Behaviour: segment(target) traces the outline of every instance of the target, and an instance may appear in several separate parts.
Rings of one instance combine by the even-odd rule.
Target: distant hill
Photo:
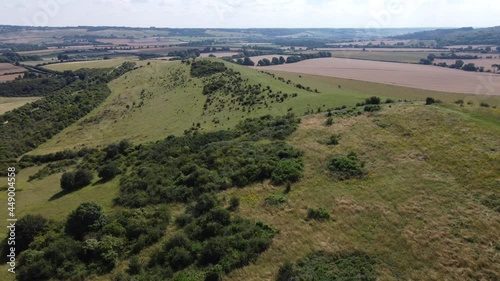
[[[439,45],[468,45],[491,44],[500,45],[500,26],[495,26],[497,27],[481,28],[475,29],[471,27],[452,29],[440,29],[429,31],[421,31],[404,35],[400,35],[391,37],[395,39],[420,40],[436,40]]]

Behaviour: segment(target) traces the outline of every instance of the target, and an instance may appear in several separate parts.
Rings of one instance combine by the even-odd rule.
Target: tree
[[[475,65],[474,63],[469,63],[465,65],[461,68],[465,71],[469,71],[474,72],[478,70],[478,69]]]
[[[456,60],[455,64],[456,68],[461,69],[464,64],[465,63],[461,60]]]
[[[276,65],[280,64],[279,59],[277,57],[273,57],[272,60],[272,65]]]
[[[243,63],[243,65],[254,66],[255,64],[249,57],[245,57]]]
[[[267,66],[271,65],[271,61],[269,59],[265,58],[262,60],[264,66]]]
[[[365,100],[365,103],[368,104],[376,105],[380,104],[381,100],[379,97],[373,96]]]
[[[283,184],[289,182],[293,183],[298,181],[299,179],[303,177],[303,169],[302,164],[296,161],[292,160],[282,160],[277,163],[276,167],[272,173],[271,177],[273,183],[278,185]]]
[[[500,69],[500,64],[493,64],[492,66],[493,70],[495,73],[499,71],[498,70]]]
[[[66,232],[72,236],[76,239],[82,239],[88,232],[100,230],[106,223],[106,219],[103,213],[102,207],[94,202],[86,202],[81,204],[74,210],[70,213],[66,222],[65,228]]]
[[[67,172],[63,174],[61,178],[60,183],[62,189],[68,191],[72,191],[86,186],[91,183],[93,179],[93,175],[92,172],[86,169],[80,169],[75,172]]]
[[[16,250],[19,252],[26,250],[31,242],[33,241],[35,237],[45,232],[48,228],[48,220],[44,218],[44,217],[40,215],[36,215],[28,214],[20,219],[16,224]]]
[[[121,173],[121,171],[116,163],[110,163],[103,166],[99,169],[99,175],[98,173],[99,178],[100,178],[107,181],[112,179],[116,176]]]
[[[284,64],[286,61],[284,57],[282,56],[279,57],[279,62],[280,64]]]
[[[432,62],[433,61],[435,61],[433,60],[437,57],[433,54],[429,54],[427,58],[428,60]]]

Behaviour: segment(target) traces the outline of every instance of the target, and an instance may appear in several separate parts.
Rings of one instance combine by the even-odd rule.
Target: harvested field
[[[500,75],[481,73],[472,73],[463,71],[432,66],[371,61],[334,58],[323,58],[303,61],[298,63],[272,66],[266,67],[270,70],[275,70],[298,73],[312,74],[388,84],[416,88],[439,91],[472,94],[495,95],[500,95]]]
[[[199,56],[202,57],[209,57],[210,54],[212,54],[216,56],[218,58],[225,57],[229,57],[234,55],[238,55],[238,52],[216,52],[212,53],[203,53]]]
[[[0,97],[0,115],[1,115],[16,108],[20,107],[26,104],[37,100],[41,98],[39,97],[16,97],[10,98],[4,97]]]
[[[391,51],[393,52],[385,51],[377,51],[371,50],[363,51],[357,48],[357,51],[340,50],[338,51],[331,51],[333,56],[339,58],[341,58],[367,60],[382,61],[391,62],[414,63],[418,63],[422,58],[426,58],[426,57],[433,52],[425,51],[426,52],[418,51]]]
[[[9,63],[0,63],[0,76],[8,73],[11,74],[15,73],[19,73],[27,71],[25,68],[13,65]]]
[[[11,74],[7,75],[0,75],[0,83],[1,83],[14,80],[20,75],[23,75],[21,74]]]
[[[62,71],[69,70],[74,71],[83,68],[107,68],[116,67],[127,61],[138,61],[137,57],[126,57],[122,58],[112,59],[106,60],[84,61],[70,62],[51,64],[43,67],[51,70]]]

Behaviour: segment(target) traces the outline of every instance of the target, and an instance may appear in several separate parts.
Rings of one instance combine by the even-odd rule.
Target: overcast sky
[[[483,27],[500,25],[500,0],[494,0],[10,0],[0,2],[0,24],[20,25],[65,26],[87,25],[128,26],[147,27],[151,26],[162,27],[215,27],[230,28],[267,27],[355,27],[359,28],[374,27],[384,28],[397,27]]]

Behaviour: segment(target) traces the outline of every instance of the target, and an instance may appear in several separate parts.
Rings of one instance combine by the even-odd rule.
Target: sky
[[[171,27],[202,28],[319,28],[323,27],[336,28],[388,28],[411,27],[487,27],[500,25],[500,1],[496,0],[83,0],[10,0],[0,2],[0,24],[13,25],[56,26],[76,26],[80,25],[95,26]]]

